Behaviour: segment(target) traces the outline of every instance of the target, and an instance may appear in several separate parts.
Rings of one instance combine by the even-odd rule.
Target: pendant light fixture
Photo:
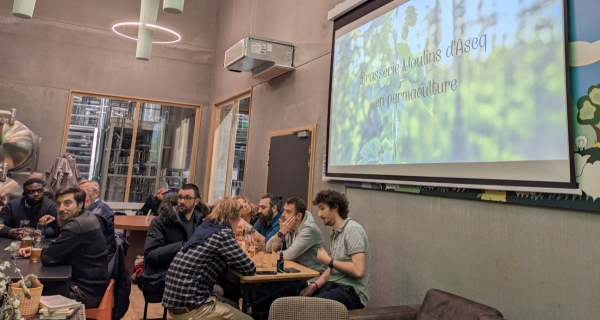
[[[20,18],[27,19],[31,19],[33,14],[36,1],[37,0],[14,0],[12,14],[17,17]]]
[[[145,25],[150,24],[155,25],[156,23],[160,0],[141,0],[140,19],[140,24],[138,30],[138,39],[136,51],[136,59],[144,61],[150,60],[149,59],[151,52],[154,35],[154,30]]]
[[[181,14],[183,10],[184,2],[184,0],[164,0],[163,5],[163,10],[168,13],[173,14]]]

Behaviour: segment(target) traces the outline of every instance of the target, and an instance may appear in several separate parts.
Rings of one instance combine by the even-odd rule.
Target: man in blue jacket
[[[282,196],[266,193],[261,199],[258,206],[259,219],[255,222],[253,229],[257,230],[251,234],[255,242],[265,244],[275,235],[276,235],[280,228],[279,222],[282,217],[281,211],[282,209]]]
[[[57,225],[55,221],[56,215],[56,204],[51,200],[44,196],[44,181],[37,178],[30,178],[24,184],[24,189],[23,196],[19,198],[11,200],[4,206],[0,212],[0,218],[3,219],[5,226],[0,231],[0,237],[19,238],[23,235],[23,230],[20,225],[20,220],[29,220],[28,228],[36,229],[38,221],[53,221],[48,224],[46,230],[46,236],[54,236],[57,232]]]
[[[108,261],[110,261],[114,255],[116,250],[116,244],[114,228],[114,214],[112,209],[105,203],[100,200],[100,187],[97,181],[87,180],[80,182],[79,187],[91,196],[91,204],[84,208],[95,215],[99,222],[107,244],[108,250]]]

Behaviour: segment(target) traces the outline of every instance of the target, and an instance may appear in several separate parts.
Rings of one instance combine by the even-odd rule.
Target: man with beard
[[[370,251],[367,236],[362,226],[348,217],[348,201],[345,195],[333,190],[323,190],[318,193],[312,204],[319,207],[318,215],[326,225],[332,228],[331,239],[331,257],[323,247],[317,251],[317,258],[320,262],[329,267],[316,281],[308,283],[307,287],[299,295],[324,298],[338,301],[345,305],[347,309],[361,309],[367,306],[369,298],[368,287],[370,272]]]
[[[56,194],[58,209],[58,218],[63,226],[56,240],[46,248],[42,250],[41,261],[44,266],[65,265],[72,265],[72,274],[70,288],[70,297],[85,304],[85,308],[95,308],[100,304],[109,281],[107,272],[108,268],[107,247],[100,225],[96,217],[84,208],[86,193],[77,187],[65,187],[58,190]],[[31,253],[31,247],[20,249],[19,254],[28,257]]]
[[[57,231],[57,226],[55,221],[56,215],[56,204],[52,201],[44,196],[44,181],[37,178],[32,178],[25,181],[24,186],[23,196],[10,201],[4,206],[0,212],[0,218],[3,219],[5,226],[0,231],[0,237],[18,238],[22,237],[24,229],[20,226],[20,220],[29,220],[28,228],[36,229],[38,221],[47,223],[46,236],[54,236]]]
[[[282,217],[281,211],[282,207],[282,197],[267,192],[261,199],[258,206],[258,210],[259,218],[254,225],[255,232],[250,232],[255,243],[266,243],[275,235],[276,235],[280,228],[279,222]]]
[[[169,266],[177,253],[194,233],[194,231],[201,222],[204,217],[200,211],[195,208],[200,202],[200,196],[198,187],[193,184],[185,184],[178,192],[176,199],[176,210],[172,205],[170,196],[165,199],[159,207],[158,211],[159,215],[153,219],[148,231],[145,243],[144,258],[144,266],[141,281],[142,290],[146,296],[151,296],[151,300],[160,300],[164,291],[165,279]]]

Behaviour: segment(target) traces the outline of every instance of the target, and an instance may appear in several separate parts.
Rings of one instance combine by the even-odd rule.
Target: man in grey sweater
[[[284,203],[282,218],[280,222],[280,231],[268,241],[266,247],[266,252],[272,252],[276,246],[285,244],[285,249],[283,253],[284,260],[291,260],[321,273],[327,268],[317,258],[317,251],[324,246],[324,241],[322,235],[313,218],[311,213],[307,211],[305,202],[299,198],[290,198]],[[273,283],[274,289],[285,287],[278,296],[297,296],[308,285],[306,281],[293,281],[291,282],[281,282]]]

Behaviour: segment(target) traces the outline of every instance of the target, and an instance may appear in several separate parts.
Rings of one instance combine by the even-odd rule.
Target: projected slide
[[[491,163],[545,161],[563,165],[561,180],[567,180],[569,157],[564,45],[563,5],[561,0],[455,1],[420,0],[416,1],[396,1],[336,31],[333,56],[328,163],[331,172],[364,173],[366,167],[393,165]],[[365,172],[377,174],[398,174],[398,165],[386,169],[370,169]],[[452,176],[448,168],[440,170],[442,176]],[[469,178],[503,178],[484,175],[469,176]],[[343,166],[364,167],[347,170]]]

